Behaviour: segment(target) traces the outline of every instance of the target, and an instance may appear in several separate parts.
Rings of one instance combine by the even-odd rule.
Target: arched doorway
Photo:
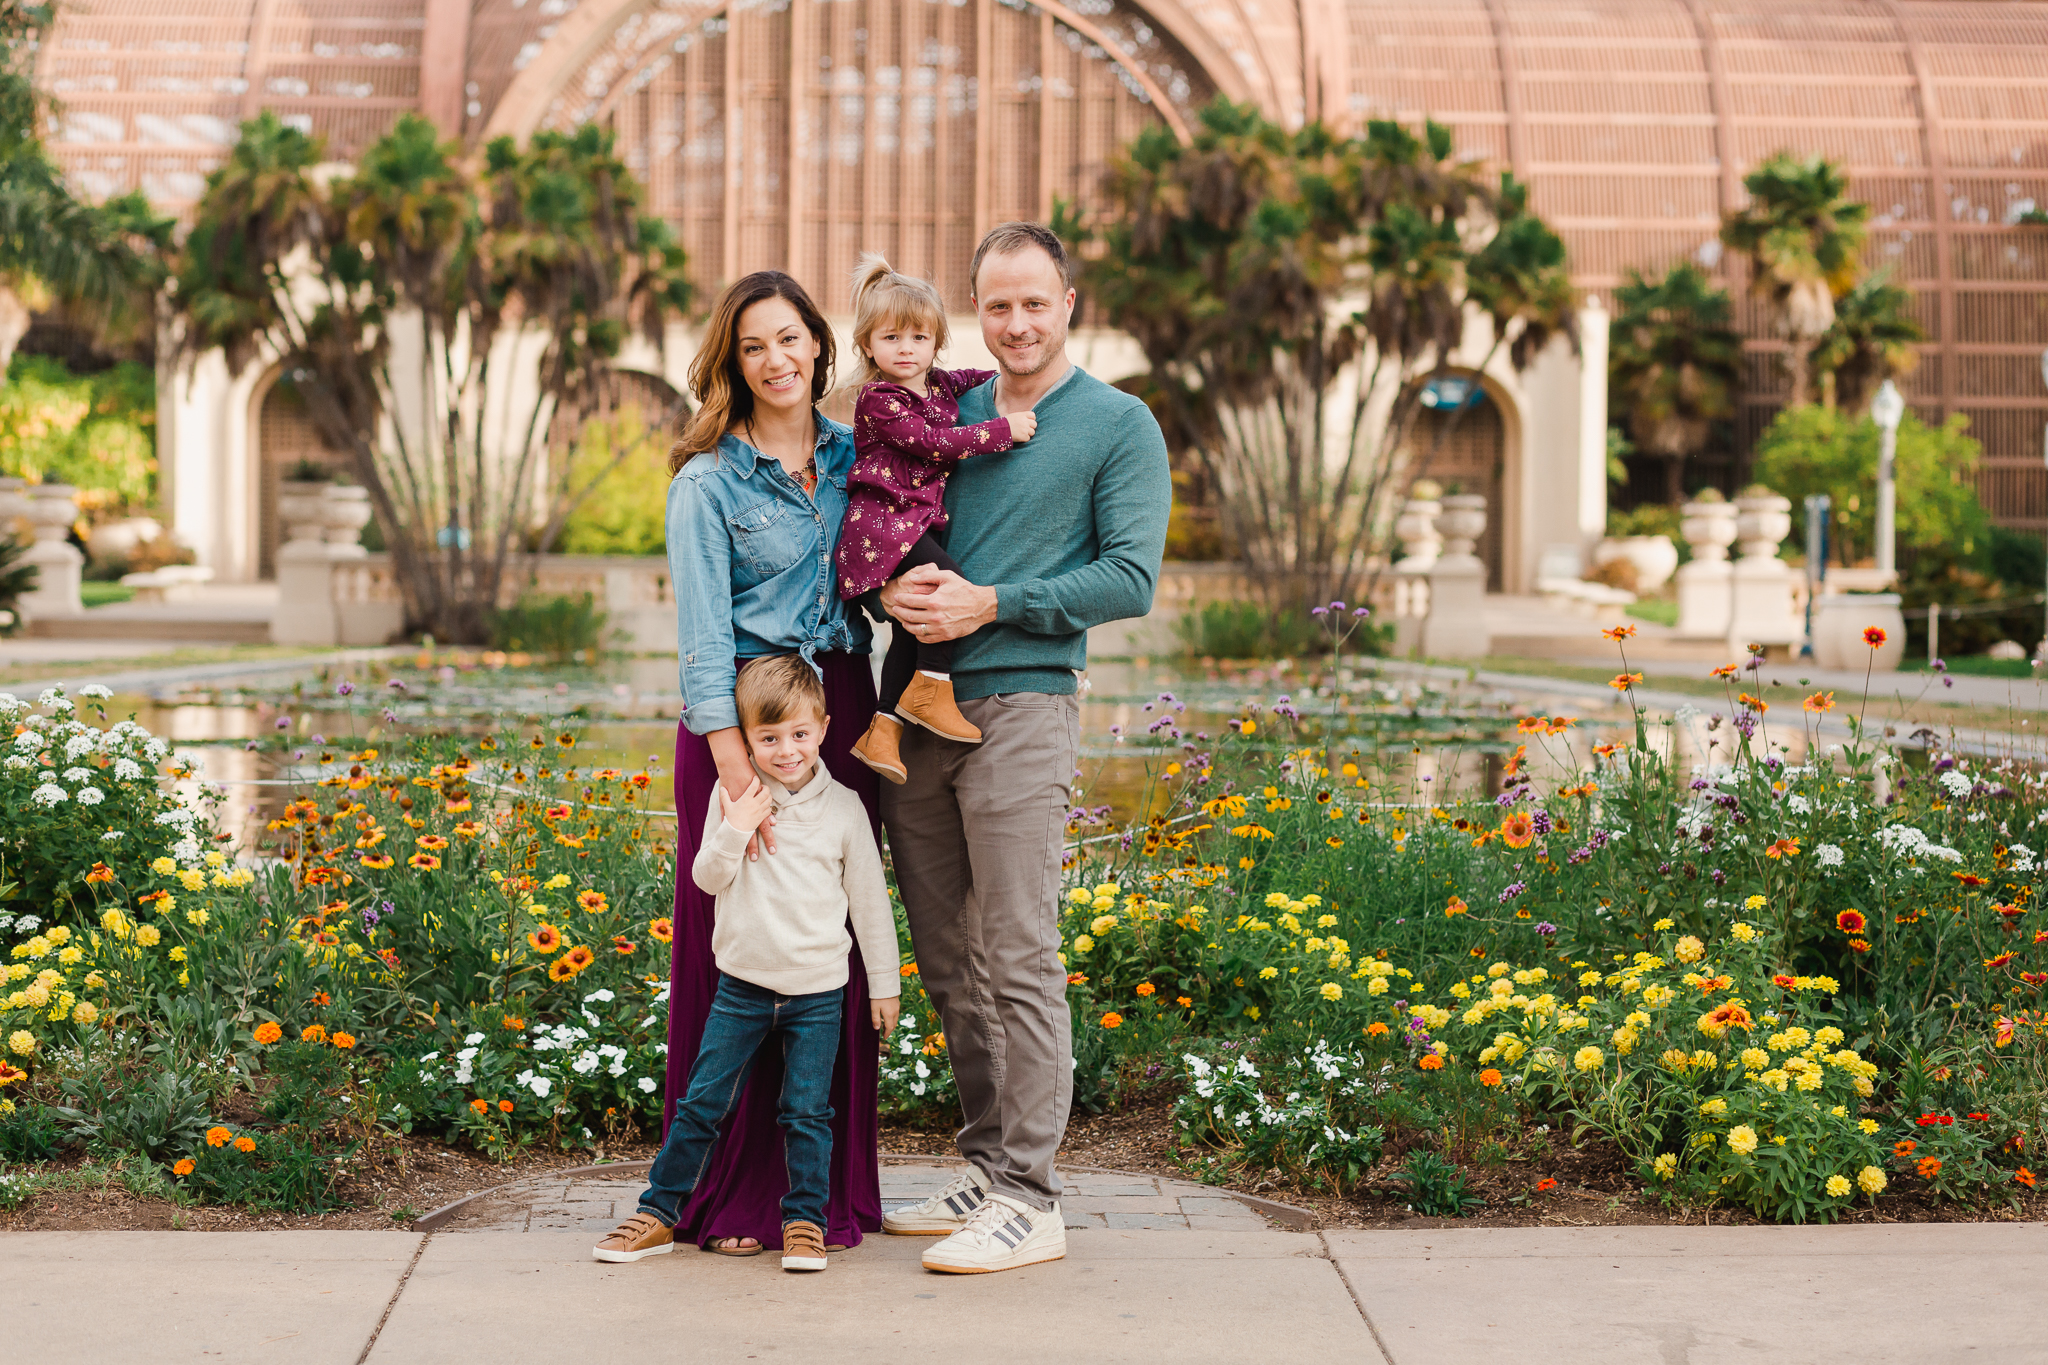
[[[327,477],[347,469],[348,457],[326,445],[315,428],[303,398],[290,374],[280,374],[262,398],[257,431],[258,479],[258,578],[266,580],[275,579],[276,555],[283,533],[278,511],[280,485],[288,479],[303,477]]]
[[[1413,477],[1431,479],[1448,493],[1480,494],[1487,499],[1485,533],[1475,549],[1487,568],[1487,591],[1497,593],[1504,590],[1506,500],[1505,493],[1506,435],[1498,403],[1474,375],[1455,375],[1431,383],[1424,393],[1424,408],[1408,438],[1409,468]]]

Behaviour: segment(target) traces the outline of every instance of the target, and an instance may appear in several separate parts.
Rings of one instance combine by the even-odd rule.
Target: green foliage
[[[23,624],[20,608],[20,598],[34,589],[39,577],[39,567],[26,562],[28,543],[9,537],[0,537],[0,615],[0,636],[13,635]]]
[[[524,594],[512,607],[491,613],[488,618],[489,639],[495,649],[535,653],[556,662],[594,662],[601,652],[609,615],[596,607],[593,596],[588,592],[580,594],[543,595],[535,593]]]
[[[1526,190],[1507,176],[1493,182],[1475,162],[1455,161],[1448,129],[1430,122],[1419,137],[1391,120],[1375,120],[1351,139],[1316,121],[1291,131],[1221,97],[1203,110],[1186,147],[1161,126],[1146,130],[1111,164],[1101,216],[1087,223],[1062,204],[1054,227],[1079,245],[1083,287],[1144,349],[1165,423],[1187,440],[1220,515],[1225,539],[1243,558],[1269,605],[1352,596],[1352,584],[1386,531],[1384,509],[1396,480],[1418,477],[1431,452],[1407,452],[1427,375],[1444,373],[1470,304],[1494,321],[1494,343],[1519,368],[1556,334],[1572,335],[1572,298],[1561,239],[1526,208]],[[1364,388],[1354,400],[1334,396],[1351,362],[1364,358]]]
[[[1720,238],[1727,246],[1750,257],[1753,294],[1769,303],[1779,331],[1792,340],[1786,363],[1792,378],[1791,405],[1796,408],[1808,402],[1811,385],[1810,351],[1835,320],[1835,300],[1850,292],[1859,276],[1869,205],[1847,198],[1848,178],[1844,168],[1818,155],[1803,159],[1782,151],[1762,161],[1743,178],[1751,203],[1724,221]]]
[[[1374,1124],[1382,1056],[1374,1049],[1331,1045],[1321,1038],[1299,1049],[1269,1049],[1257,1060],[1231,1042],[1207,1049],[1212,1060],[1194,1055],[1184,1056],[1189,1087],[1173,1108],[1179,1141],[1218,1155],[1206,1162],[1250,1175],[1278,1168],[1292,1172],[1311,1186],[1342,1192],[1353,1188],[1369,1174],[1380,1156],[1385,1134]]]
[[[1805,495],[1826,493],[1831,499],[1831,538],[1839,562],[1847,565],[1873,553],[1880,432],[1873,420],[1837,410],[1810,406],[1781,411],[1759,440],[1754,465],[1756,479],[1798,506]],[[1928,427],[1909,411],[1902,421],[1896,437],[1897,533],[1900,545],[1934,555],[1937,559],[1970,558],[1989,543],[1989,521],[1968,478],[1982,454],[1979,444],[1967,435],[1968,419],[1958,413],[1939,427]]]
[[[1388,1183],[1405,1191],[1415,1212],[1427,1216],[1465,1217],[1483,1207],[1484,1199],[1469,1188],[1466,1176],[1456,1165],[1427,1149],[1418,1148],[1410,1151],[1402,1167],[1387,1177]]]
[[[103,1156],[135,1152],[163,1162],[196,1146],[209,1118],[209,1097],[197,1078],[170,1068],[143,1071],[89,1064],[62,1082],[61,1092],[68,1103],[51,1106],[69,1137]]]
[[[1635,444],[1642,451],[1670,461],[1667,498],[1675,503],[1682,487],[1683,461],[1707,448],[1718,425],[1732,418],[1741,381],[1741,337],[1732,325],[1733,306],[1726,291],[1713,288],[1703,270],[1684,261],[1654,281],[1633,270],[1617,291],[1617,313],[1610,334],[1610,388]]]
[[[1926,338],[1913,313],[1913,295],[1909,290],[1891,283],[1889,270],[1882,270],[1862,280],[1836,300],[1834,322],[1817,341],[1810,359],[1815,373],[1832,378],[1834,403],[1855,414],[1865,411],[1885,380],[1911,372],[1918,360],[1915,345]]]
[[[592,422],[582,431],[575,458],[586,467],[603,471],[586,484],[580,501],[567,513],[554,548],[562,554],[648,556],[665,554],[665,512],[669,476],[659,427],[650,429],[639,406],[625,407],[615,419]]]
[[[622,394],[615,365],[629,334],[658,336],[665,319],[691,297],[682,250],[663,221],[642,214],[643,191],[600,126],[536,133],[524,147],[500,137],[474,162],[423,118],[408,114],[361,154],[353,176],[330,179],[318,173],[325,149],[266,113],[247,123],[223,164],[210,176],[180,261],[175,305],[183,320],[182,357],[188,363],[218,345],[234,364],[267,348],[294,370],[311,422],[367,489],[413,625],[444,640],[481,641],[510,558],[535,535],[550,541],[595,474],[571,449],[593,422],[614,420]],[[387,317],[417,309],[432,361],[394,376]],[[419,404],[446,417],[407,437],[385,417],[422,385]]]
[[[85,500],[97,510],[148,505],[154,499],[156,398],[154,376],[148,368],[129,361],[97,374],[77,376],[52,357],[17,354],[8,366],[6,383],[0,386],[0,472],[71,484],[97,496]]]
[[[1210,601],[1181,615],[1173,624],[1186,652],[1195,657],[1238,659],[1297,657],[1320,651],[1323,643],[1321,627],[1300,609],[1282,609],[1276,612],[1259,603],[1243,601]]]
[[[0,1100],[0,1161],[18,1163],[43,1161],[58,1154],[67,1144],[68,1138],[60,1116],[48,1105]]]

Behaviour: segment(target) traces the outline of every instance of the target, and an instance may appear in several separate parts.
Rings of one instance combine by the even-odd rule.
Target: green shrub
[[[596,607],[591,593],[571,595],[524,594],[512,607],[490,613],[486,623],[494,649],[535,653],[553,662],[595,663],[602,651],[609,615]]]
[[[1276,613],[1263,604],[1249,601],[1209,602],[1178,617],[1173,626],[1187,653],[1199,657],[1240,659],[1292,657],[1323,652],[1324,641],[1321,626],[1304,611],[1289,608]]]
[[[1388,1183],[1406,1192],[1410,1205],[1416,1213],[1426,1216],[1467,1217],[1484,1205],[1484,1199],[1469,1187],[1467,1176],[1455,1165],[1428,1149],[1417,1148],[1409,1152],[1402,1167],[1387,1177]]]

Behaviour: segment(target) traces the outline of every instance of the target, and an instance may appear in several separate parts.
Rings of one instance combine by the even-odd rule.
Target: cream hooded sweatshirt
[[[744,855],[749,834],[724,822],[714,790],[702,844],[691,871],[697,887],[717,898],[712,945],[717,968],[733,977],[788,996],[838,989],[849,980],[849,919],[860,947],[872,999],[900,995],[899,949],[880,856],[864,806],[854,792],[835,781],[820,761],[809,780],[793,793],[768,774],[759,775],[774,804],[776,852],[750,862]]]

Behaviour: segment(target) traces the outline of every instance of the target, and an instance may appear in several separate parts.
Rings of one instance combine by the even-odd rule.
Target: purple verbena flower
[[[355,690],[353,682],[347,679],[343,679],[336,686],[336,695],[345,698],[351,696]]]
[[[1535,926],[1535,932],[1541,936],[1550,937],[1560,932],[1557,925],[1547,922],[1538,922]]]

